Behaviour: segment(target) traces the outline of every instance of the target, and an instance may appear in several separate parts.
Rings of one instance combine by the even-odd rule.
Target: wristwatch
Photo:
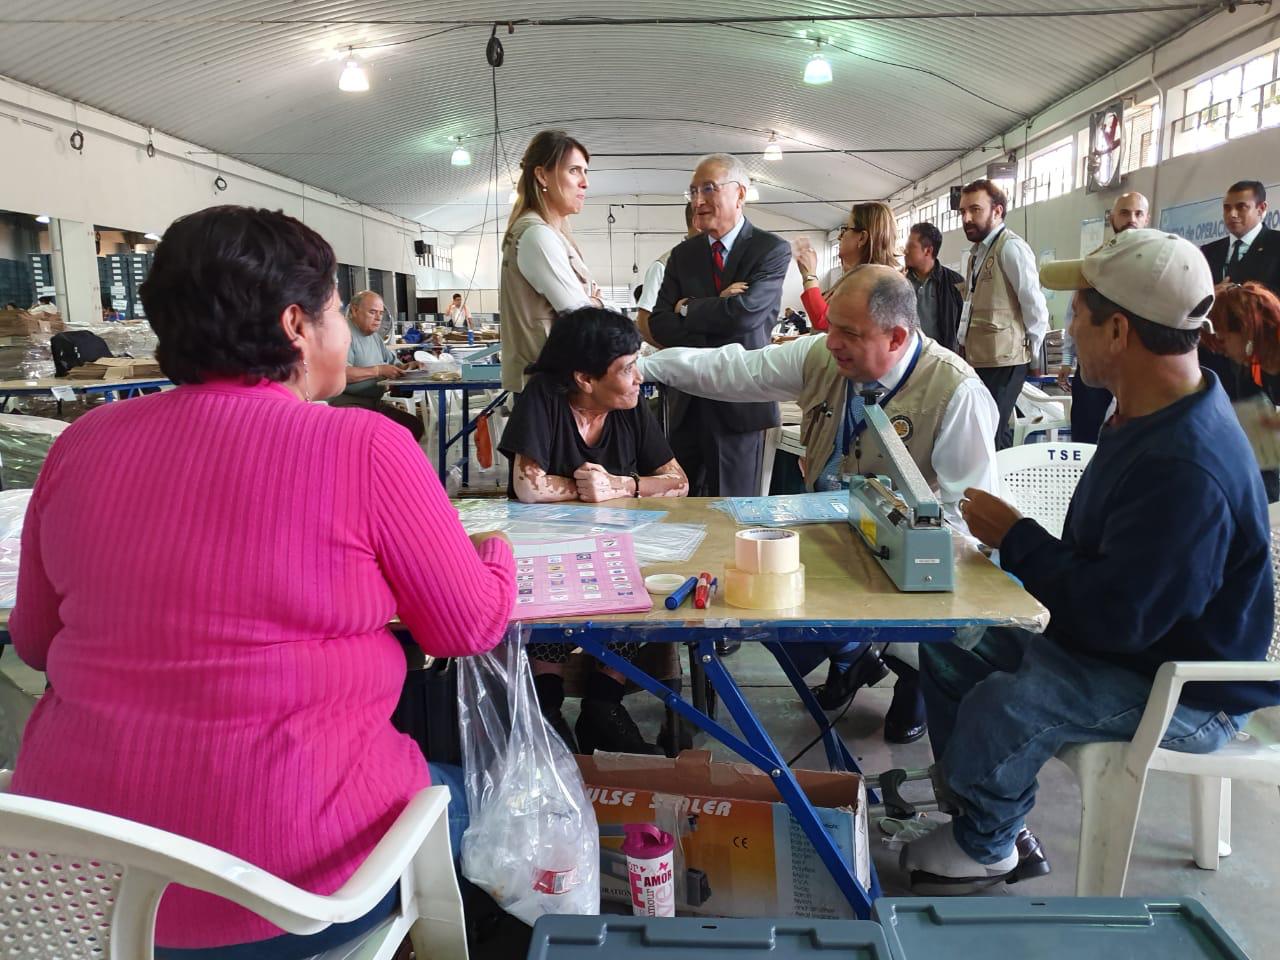
[[[687,302],[680,305],[678,312],[681,317],[687,318],[687,314],[688,306]]]
[[[633,472],[630,476],[634,484],[634,498],[640,498],[640,476],[636,473]]]
[[[802,275],[802,282],[817,282],[818,280],[817,276],[812,274]]]

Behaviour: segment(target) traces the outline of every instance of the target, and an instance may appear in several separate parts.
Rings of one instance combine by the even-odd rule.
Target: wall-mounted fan
[[[1086,165],[1087,173],[1086,192],[1091,193],[1112,190],[1122,183],[1122,169],[1124,129],[1123,116],[1123,102],[1117,101],[1091,114],[1089,132],[1089,151]]]

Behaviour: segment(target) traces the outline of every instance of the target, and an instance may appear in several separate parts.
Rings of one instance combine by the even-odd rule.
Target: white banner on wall
[[[1227,235],[1222,216],[1222,197],[1182,204],[1161,209],[1159,227],[1163,231],[1176,234],[1200,246]],[[1265,225],[1271,229],[1280,229],[1280,208],[1269,208],[1265,217]],[[1265,185],[1268,193],[1275,192],[1280,197],[1280,185]]]

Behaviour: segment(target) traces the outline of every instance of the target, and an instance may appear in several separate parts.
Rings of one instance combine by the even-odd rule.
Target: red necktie
[[[723,284],[722,274],[724,266],[724,246],[721,241],[717,240],[712,244],[713,272],[713,283],[718,294],[721,291]]]

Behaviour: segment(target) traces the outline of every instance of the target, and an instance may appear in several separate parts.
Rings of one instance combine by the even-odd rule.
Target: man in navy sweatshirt
[[[1073,495],[1061,541],[1003,501],[979,490],[968,490],[960,508],[972,534],[1000,551],[1000,561],[1052,614],[1043,636],[1013,628],[991,628],[971,651],[952,644],[921,646],[922,682],[935,757],[961,812],[951,823],[906,846],[901,862],[911,873],[913,892],[965,894],[1005,879],[1019,864],[1014,840],[1034,803],[1039,769],[1067,743],[1131,739],[1140,719],[1157,670],[1165,661],[1264,660],[1272,633],[1274,605],[1266,497],[1251,449],[1215,374],[1199,367],[1196,346],[1213,297],[1213,278],[1197,248],[1177,236],[1147,229],[1126,231],[1081,261],[1052,262],[1041,269],[1042,285],[1074,291],[1072,327],[1083,381],[1112,391],[1118,404]],[[1231,740],[1251,711],[1280,702],[1280,682],[1188,683],[1161,744],[1168,749],[1209,753]]]

